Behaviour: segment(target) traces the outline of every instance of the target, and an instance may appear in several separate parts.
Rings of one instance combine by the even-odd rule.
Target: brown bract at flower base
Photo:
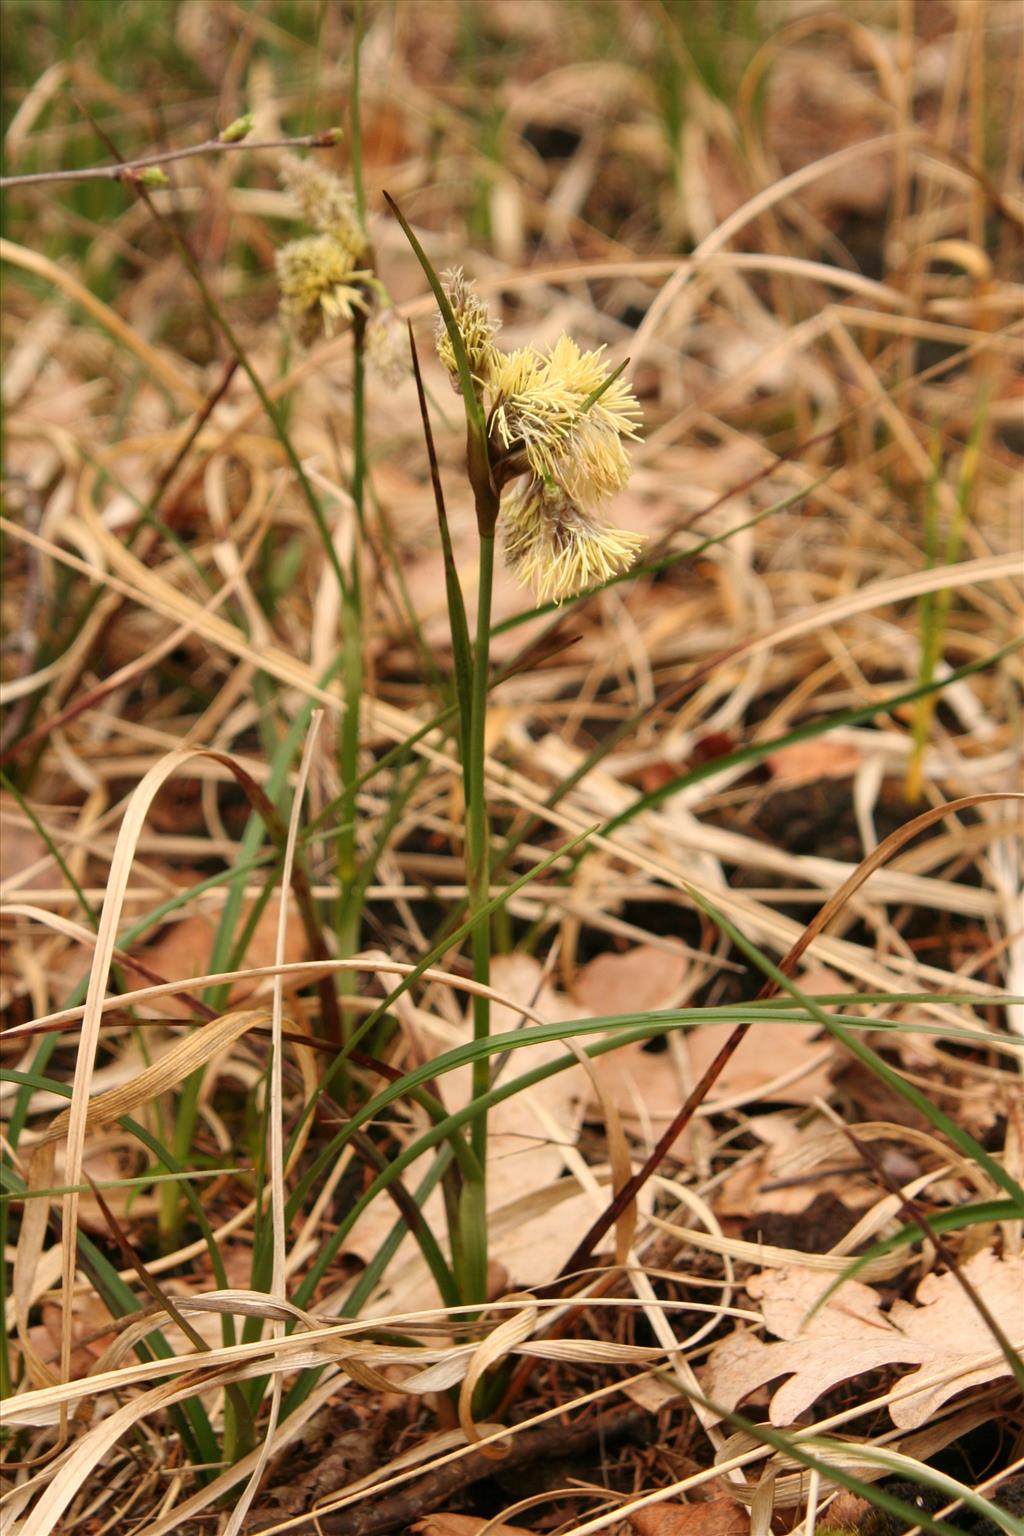
[[[631,567],[643,543],[640,535],[608,526],[595,509],[626,484],[631,468],[625,440],[637,438],[640,406],[626,383],[610,373],[598,350],[584,351],[564,333],[546,354],[531,345],[506,354],[493,341],[499,326],[459,267],[444,275],[444,286],[467,353],[474,389],[486,412],[488,457],[491,480],[499,495],[509,485],[520,482],[503,506],[506,561],[517,578],[533,587],[539,601],[559,601],[619,576]],[[457,390],[458,372],[452,342],[442,321],[437,331],[437,351]]]

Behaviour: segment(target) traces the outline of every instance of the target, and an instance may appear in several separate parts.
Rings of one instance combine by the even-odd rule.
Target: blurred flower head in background
[[[357,310],[366,313],[369,308],[365,286],[372,273],[367,269],[357,268],[351,251],[328,234],[313,234],[288,243],[275,256],[282,312],[294,322],[300,339],[308,345],[321,334],[331,336],[342,322],[350,322]]]
[[[312,159],[283,155],[278,165],[279,179],[296,204],[302,218],[315,232],[287,243],[275,257],[281,310],[304,346],[332,336],[342,327],[359,319],[366,325],[366,355],[389,386],[394,387],[411,371],[408,343],[386,290],[375,274],[373,252],[368,235],[360,221],[354,193],[342,178]]]

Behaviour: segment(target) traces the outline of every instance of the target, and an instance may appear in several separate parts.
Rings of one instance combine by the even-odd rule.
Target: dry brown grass
[[[840,1273],[857,1247],[901,1225],[893,1183],[933,1218],[1000,1193],[989,1172],[857,1064],[814,1022],[758,1026],[614,1237],[619,1272],[598,1274],[588,1312],[544,1293],[623,1177],[642,1160],[720,1045],[727,1014],[547,1077],[493,1111],[489,1189],[494,1307],[461,1329],[407,1237],[349,1319],[340,1314],[400,1215],[387,1193],[370,1205],[303,1306],[292,1300],[374,1167],[354,1144],[308,1188],[286,1230],[282,1199],[379,1076],[357,1067],[350,1102],[301,1119],[327,1061],[318,979],[355,973],[352,1016],[367,1015],[465,905],[462,779],[450,739],[437,728],[359,792],[358,849],[372,860],[359,957],[332,952],[333,819],[300,844],[303,826],[338,794],[338,594],[285,454],[241,370],[210,410],[230,363],[162,226],[122,187],[98,220],[75,188],[10,194],[6,270],[3,901],[4,1064],[20,1077],[3,1087],[8,1192],[52,1191],[6,1204],[8,1369],[5,1506],[12,1533],[243,1529],[245,1481],[274,1531],[299,1530],[313,1496],[329,1532],[483,1443],[625,1397],[660,1418],[645,1450],[591,1462],[504,1516],[539,1530],[625,1530],[623,1511],[725,1489],[751,1513],[751,1532],[826,1530],[836,1466],[876,1483],[882,1447],[995,1497],[1016,1464],[1021,1406],[995,1343],[988,1377],[946,1399],[963,1359],[935,1367],[940,1406],[907,1429],[889,1411],[911,1392],[896,1372],[823,1395],[788,1431],[788,1450],[729,1428],[701,1396],[708,1349],[763,1316],[745,1281],[793,1265]],[[1021,23],[1012,5],[771,4],[716,36],[710,7],[615,3],[369,4],[362,73],[365,170],[379,270],[420,337],[452,528],[472,623],[475,528],[455,399],[429,349],[434,302],[380,191],[395,196],[438,267],[461,261],[502,311],[508,346],[570,334],[628,364],[646,416],[633,477],[614,514],[674,563],[542,616],[504,573],[496,586],[494,661],[520,664],[492,692],[486,769],[495,837],[527,833],[494,889],[591,828],[585,854],[509,897],[493,977],[495,1027],[746,1004],[761,978],[696,901],[703,896],[775,961],[879,841],[922,810],[977,795],[875,871],[805,956],[799,986],[879,1025],[872,1042],[1015,1179],[1024,1172],[1020,1055],[1024,954],[1019,887],[1021,532]],[[55,11],[37,7],[12,92],[8,171],[82,161],[81,102],[127,156],[198,140],[249,105],[261,139],[342,120],[352,31],[345,8],[328,4],[304,30],[287,7],[189,1],[158,13],[189,69],[129,90],[95,45],[64,58]],[[153,202],[184,231],[288,427],[345,559],[353,538],[348,334],[298,354],[274,315],[272,255],[293,226],[270,159],[242,153],[187,161]],[[412,384],[369,388],[372,512],[364,562],[363,765],[418,733],[442,705],[425,658],[450,671],[449,632],[432,494]],[[228,885],[201,883],[246,859],[247,779],[270,787],[292,721],[318,709],[287,765],[286,850],[303,854],[322,930],[311,936],[280,867],[243,951],[227,962],[214,949]],[[401,1074],[466,1040],[467,964],[453,948],[399,1001],[375,1048]],[[169,1146],[185,1079],[205,1069],[190,1168],[225,1269],[221,1284],[196,1225],[169,1227],[155,1160],[117,1115]],[[196,1476],[171,1406],[201,1402],[220,1446],[233,1385],[264,1381],[254,1441],[237,1465]],[[937,1257],[929,1243],[876,1259],[858,1278],[910,1303]],[[373,1464],[317,1485],[310,1469],[324,1424],[364,1433]],[[817,1195],[843,1201],[850,1221],[810,1251],[757,1225],[802,1217]],[[1019,1218],[947,1233],[957,1266],[981,1252],[1020,1263]],[[379,1158],[394,1160],[427,1129],[421,1109],[406,1101],[365,1128]],[[881,708],[919,681],[930,645],[936,674],[1002,656],[918,704]],[[520,1394],[474,1423],[473,1383],[501,1361]],[[858,711],[817,738],[743,758],[808,721]],[[833,1431],[849,1444],[809,1473],[794,1448]],[[554,1039],[515,1054],[506,1077],[566,1056]],[[152,1288],[127,1261],[85,1176],[95,1181]],[[321,1374],[300,1407],[283,1415],[280,1398],[313,1365]],[[253,1277],[251,1255],[272,1210],[271,1272]],[[239,923],[266,892],[263,865],[248,868]],[[727,757],[719,768],[634,811],[681,774]],[[469,1070],[439,1084],[449,1110],[465,1102]],[[135,1347],[158,1325],[168,1357],[140,1360]],[[436,1194],[424,1208],[440,1240],[444,1211]],[[414,1192],[433,1153],[402,1174]],[[114,1315],[127,1292],[145,1314]]]

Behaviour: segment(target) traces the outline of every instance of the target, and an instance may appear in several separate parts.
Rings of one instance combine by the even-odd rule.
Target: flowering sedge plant
[[[617,372],[610,372],[597,351],[586,352],[565,335],[547,352],[530,346],[508,353],[495,342],[499,324],[459,268],[440,279],[405,217],[387,192],[383,193],[420,263],[438,304],[437,351],[465,407],[468,477],[474,497],[480,539],[475,643],[471,646],[460,579],[453,557],[422,382],[414,354],[414,365],[442,537],[466,805],[465,838],[467,891],[476,993],[472,1001],[474,1039],[489,1037],[490,908],[491,852],[487,804],[486,723],[490,680],[489,647],[495,537],[500,513],[506,559],[517,576],[533,585],[540,600],[559,602],[629,569],[642,542],[636,535],[606,526],[597,508],[627,481],[630,466],[626,442],[637,436],[638,403]],[[491,1080],[488,1056],[482,1051],[473,1060],[469,1149],[478,1172],[464,1178],[458,1198],[456,1274],[464,1301],[481,1303],[487,1295],[487,1103]]]
[[[352,103],[353,185],[311,160],[285,155],[278,164],[279,179],[311,232],[287,243],[276,254],[281,313],[304,346],[349,326],[352,334],[352,462],[349,486],[355,517],[355,532],[347,572],[342,569],[329,534],[324,535],[329,557],[336,566],[341,593],[342,645],[346,707],[339,728],[338,769],[343,790],[342,826],[337,839],[338,896],[335,909],[335,931],[339,953],[347,958],[358,950],[362,917],[355,811],[360,745],[360,715],[364,673],[361,564],[365,527],[365,491],[367,470],[365,365],[368,360],[389,385],[397,385],[409,372],[410,354],[386,289],[375,274],[375,259],[364,216],[358,124],[358,47],[355,52]],[[355,976],[344,974],[338,988],[344,997],[355,989]],[[341,1019],[343,1038],[352,1030],[351,1013]]]

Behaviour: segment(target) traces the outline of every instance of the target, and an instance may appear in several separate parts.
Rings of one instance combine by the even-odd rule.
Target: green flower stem
[[[351,71],[352,87],[350,121],[351,168],[357,218],[361,227],[366,227],[366,203],[363,177],[361,131],[361,50],[364,33],[364,15],[363,0],[357,0],[354,19],[354,30]]]
[[[466,745],[467,759],[466,785],[468,798],[466,831],[467,881],[471,918],[488,904],[491,860],[485,782],[486,726],[489,668],[489,648],[494,559],[494,535],[480,535],[480,570],[476,643],[474,647],[469,739]],[[483,1109],[471,1125],[471,1146],[482,1168],[480,1183],[467,1182],[462,1193],[462,1247],[466,1269],[462,1279],[466,1301],[486,1300],[487,1240],[486,1191],[487,1116]],[[472,930],[473,977],[486,987],[490,980],[490,919],[484,916]],[[490,1000],[483,996],[473,996],[474,1040],[487,1039],[490,1032]],[[475,1103],[490,1089],[490,1062],[485,1055],[472,1064],[472,1095]]]
[[[329,562],[343,594],[345,590],[344,578],[324,513],[286,428],[283,411],[271,398],[219,303],[214,296],[189,246],[175,225],[156,208],[144,185],[134,182],[135,188],[155,220],[169,235],[179,252],[185,265],[195,282],[205,309],[246,373],[288,459],[317,528]]]
[[[480,572],[476,642],[474,650],[468,772],[470,802],[467,808],[467,835],[468,875],[471,915],[487,904],[489,896],[490,862],[489,853],[489,823],[487,814],[485,772],[487,699],[488,695],[490,617],[493,585],[494,539],[492,535],[480,539]],[[474,980],[489,986],[490,969],[489,922],[478,923],[473,933]],[[489,998],[476,996],[474,1000],[474,1039],[486,1038],[489,1034],[490,1014]],[[473,1084],[474,1097],[489,1088],[489,1071],[485,1060]],[[480,1123],[474,1129],[474,1146],[479,1156],[485,1148],[486,1128]]]
[[[336,923],[340,957],[351,958],[358,950],[361,924],[362,888],[358,878],[357,804],[360,709],[364,679],[362,640],[362,607],[361,562],[365,517],[366,450],[365,415],[365,324],[359,315],[353,327],[353,466],[350,486],[356,521],[352,558],[342,608],[345,700],[345,710],[341,726],[339,765],[343,798],[337,852],[339,889]],[[342,973],[339,980],[341,994],[353,995],[358,985],[355,973]],[[347,1037],[350,1020],[343,1013],[343,1031]]]
[[[366,343],[366,315],[358,310],[353,315],[352,398],[352,471],[350,489],[355,517],[352,557],[342,604],[345,704],[340,736],[339,767],[342,795],[342,813],[337,845],[338,898],[336,908],[336,930],[339,956],[350,959],[359,949],[364,888],[358,877],[357,803],[361,702],[364,683],[361,563],[365,537],[366,439],[365,347]],[[352,52],[350,114],[351,166],[357,219],[367,243],[366,265],[374,266],[366,231],[366,206],[362,164],[360,63],[364,29],[363,0],[356,1]],[[354,995],[359,988],[356,973],[341,973],[338,989],[342,997]],[[342,1044],[350,1037],[352,1023],[351,1014],[343,1008],[341,1016]]]

